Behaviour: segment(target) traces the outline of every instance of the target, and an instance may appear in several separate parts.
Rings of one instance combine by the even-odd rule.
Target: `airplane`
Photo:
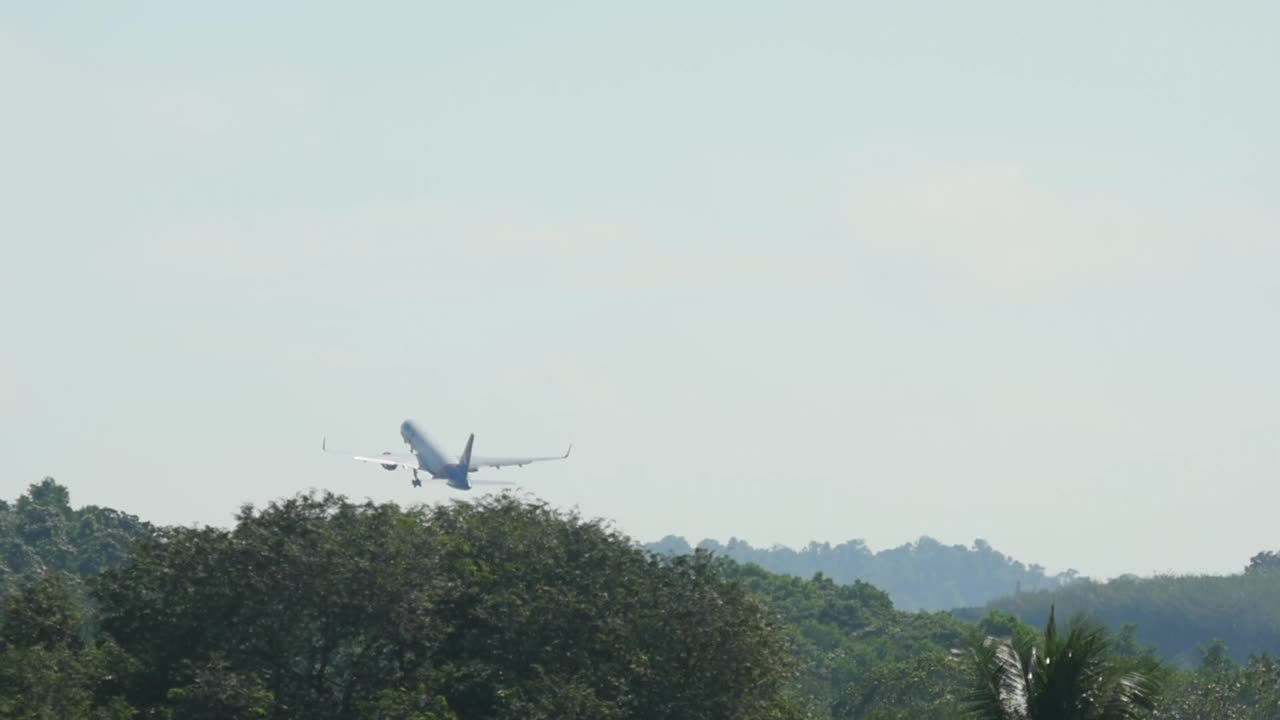
[[[412,487],[422,487],[419,471],[426,473],[433,479],[443,479],[449,487],[460,490],[469,490],[475,485],[512,485],[512,482],[486,480],[469,478],[469,474],[485,467],[523,466],[530,463],[568,458],[573,445],[562,456],[495,458],[486,458],[471,455],[475,434],[470,435],[458,462],[451,462],[412,420],[405,420],[400,426],[401,439],[410,447],[411,454],[393,454],[385,451],[380,457],[351,456],[354,460],[379,464],[384,470],[393,471],[401,467],[411,469],[413,476]],[[322,450],[327,452],[327,441],[326,437],[322,442]]]

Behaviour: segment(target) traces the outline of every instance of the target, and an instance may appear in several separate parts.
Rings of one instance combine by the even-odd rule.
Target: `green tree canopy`
[[[1200,647],[1215,638],[1223,639],[1233,660],[1244,663],[1250,654],[1280,653],[1280,604],[1274,600],[1280,596],[1280,572],[1257,571],[1225,576],[1159,576],[1148,578],[1124,576],[1106,582],[1078,581],[1057,590],[1024,593],[994,601],[984,609],[958,612],[959,616],[973,621],[993,610],[1011,613],[1025,622],[1043,626],[1053,605],[1064,615],[1083,614],[1117,632],[1130,623],[1136,625],[1136,641],[1156,646],[1162,659],[1183,668],[1195,668],[1200,655]]]
[[[130,671],[130,661],[112,644],[86,642],[85,620],[80,601],[66,577],[50,571],[36,581],[6,597],[3,622],[0,626],[0,717],[15,720],[78,720],[128,718],[133,711],[122,698],[117,677]]]
[[[138,542],[130,564],[99,576],[92,593],[102,607],[101,626],[141,663],[128,691],[136,707],[171,707],[201,691],[267,698],[271,718],[358,718],[370,708],[408,708],[429,717],[548,718],[781,718],[798,716],[790,695],[795,663],[784,635],[758,603],[705,555],[658,560],[606,526],[506,495],[430,508],[352,503],[332,494],[310,494],[239,513],[235,529],[164,528]]]
[[[70,492],[51,478],[34,484],[12,504],[0,501],[0,594],[7,594],[39,578],[48,572],[58,572],[81,578],[94,575],[105,569],[121,565],[127,557],[132,541],[150,531],[151,526],[136,517],[114,510],[89,505],[75,510],[70,506]]]

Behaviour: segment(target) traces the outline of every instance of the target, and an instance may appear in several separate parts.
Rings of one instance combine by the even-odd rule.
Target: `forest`
[[[240,510],[231,528],[156,526],[117,510],[89,506],[73,509],[67,489],[48,478],[0,509],[0,541],[4,548],[0,621],[0,717],[28,719],[216,718],[441,720],[455,718],[667,718],[940,720],[944,718],[1280,718],[1280,670],[1270,645],[1242,656],[1218,635],[1205,635],[1192,657],[1171,663],[1141,624],[1186,611],[1192,627],[1216,632],[1242,607],[1224,591],[1190,607],[1174,577],[1130,582],[1133,612],[1077,614],[1080,583],[1018,596],[1025,604],[953,612],[899,610],[887,593],[864,580],[789,576],[709,550],[655,553],[606,525],[522,496],[505,494],[436,506],[401,507],[312,492]],[[1273,576],[1268,556],[1261,554],[1244,578],[1265,593]]]
[[[1199,662],[1205,643],[1214,640],[1222,642],[1230,658],[1243,663],[1251,655],[1280,653],[1280,572],[1256,559],[1242,574],[1224,576],[1192,575],[1182,576],[1165,575],[1147,578],[1124,576],[1106,582],[1078,581],[1053,591],[1028,592],[997,599],[979,608],[956,610],[958,616],[972,620],[984,617],[993,610],[1007,612],[1033,624],[1043,624],[1052,605],[1060,612],[1086,614],[1111,627],[1136,624],[1136,639],[1157,647],[1161,657],[1181,667],[1192,667]]]

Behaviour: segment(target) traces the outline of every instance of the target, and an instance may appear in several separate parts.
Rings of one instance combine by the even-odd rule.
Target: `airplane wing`
[[[393,465],[399,467],[407,467],[415,469],[419,467],[418,461],[416,457],[409,455],[399,455],[393,456],[390,455],[386,456],[367,457],[361,456],[347,456],[352,459],[370,463],[376,463],[382,465]]]
[[[413,469],[419,468],[418,458],[411,454],[388,454],[368,457],[335,452],[327,450],[327,438],[322,443],[322,450],[331,454],[340,454],[346,457],[359,461],[384,465],[390,465],[398,467],[407,467]]]
[[[475,471],[484,467],[498,468],[506,466],[521,466],[536,462],[558,460],[568,458],[572,449],[571,444],[565,454],[559,456],[531,457],[491,458],[472,456],[469,471]]]

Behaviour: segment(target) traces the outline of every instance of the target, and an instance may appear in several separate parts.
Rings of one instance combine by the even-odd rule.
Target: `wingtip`
[[[327,451],[327,437],[322,437],[322,451]]]
[[[573,444],[571,443],[568,447],[565,454],[564,454],[563,458],[568,458],[570,455],[573,448]]]

